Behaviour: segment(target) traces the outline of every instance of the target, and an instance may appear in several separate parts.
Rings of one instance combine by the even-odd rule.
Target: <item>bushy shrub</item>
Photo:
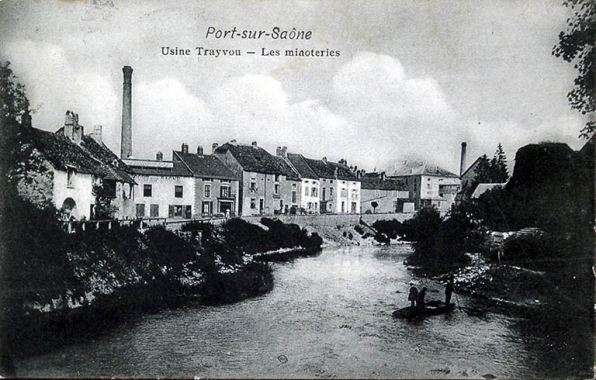
[[[394,219],[392,220],[378,220],[373,223],[372,227],[380,233],[384,234],[391,239],[396,239],[399,234],[400,236],[403,232],[403,228],[402,223]]]

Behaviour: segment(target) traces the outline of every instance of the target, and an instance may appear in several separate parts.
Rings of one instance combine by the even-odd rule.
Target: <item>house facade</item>
[[[155,160],[127,159],[126,163],[133,171],[133,177],[137,183],[135,187],[135,218],[191,218],[197,212],[194,203],[195,195],[194,178],[191,172],[181,162],[169,161],[163,161],[163,155],[158,152]]]
[[[377,177],[365,176],[361,177],[361,213],[396,213],[409,212],[413,211],[414,205],[410,200],[410,193],[404,180],[386,179],[383,172]]]
[[[300,192],[300,208],[299,212],[303,213],[316,214],[320,213],[321,195],[320,180],[314,171],[310,167],[302,155],[289,153],[287,151],[287,147],[277,147],[277,156],[282,157],[292,168],[298,175],[300,179],[300,186],[302,190]]]
[[[303,158],[320,180],[319,188],[320,190],[320,213],[360,213],[360,198],[361,185],[360,180],[352,170],[348,167],[344,161],[337,163],[329,161],[324,157],[320,160]]]
[[[300,183],[298,176],[281,158],[277,158],[258,146],[256,141],[249,145],[239,144],[233,140],[221,146],[214,144],[213,149],[214,155],[220,159],[234,174],[239,181],[238,190],[239,195],[238,208],[238,214],[243,216],[252,215],[270,215],[288,212],[295,205],[299,205]]]
[[[435,165],[428,164],[424,162],[412,161],[404,161],[394,166],[387,174],[389,178],[398,179],[404,181],[412,199],[416,210],[427,207],[433,207],[441,212],[445,212],[449,211],[460,188],[460,181],[459,176]]]
[[[39,206],[51,204],[62,211],[67,218],[81,220],[99,219],[108,217],[127,218],[134,214],[134,182],[130,168],[102,143],[102,127],[98,125],[90,135],[84,135],[84,126],[78,124],[78,115],[67,110],[64,126],[54,133],[33,128],[24,131],[24,149],[29,151],[28,159],[19,170],[18,190],[21,195]],[[98,209],[94,192],[94,186],[101,186],[113,198],[111,202],[112,210],[108,211]]]
[[[189,153],[187,144],[182,144],[182,151],[174,151],[173,156],[174,162],[182,163],[193,175],[194,200],[193,202],[196,216],[233,216],[237,215],[239,198],[239,181],[235,174],[220,161],[215,155],[205,155],[202,145],[197,147],[196,153]]]

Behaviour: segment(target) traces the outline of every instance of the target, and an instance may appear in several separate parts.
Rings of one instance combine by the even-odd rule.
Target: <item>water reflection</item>
[[[520,327],[518,321],[494,313],[479,318],[458,310],[452,313],[414,321],[392,319],[391,311],[407,303],[408,282],[415,276],[403,266],[403,261],[410,252],[409,246],[387,247],[361,247],[328,249],[319,256],[275,265],[275,289],[268,294],[231,305],[212,307],[194,305],[145,316],[133,323],[125,323],[103,335],[18,363],[18,376],[29,377],[57,376],[76,377],[180,377],[347,378],[461,378],[488,375],[512,378],[544,377],[549,375],[545,360],[554,361],[569,372],[573,367],[541,352],[549,340],[531,334]],[[471,305],[472,301],[460,295],[458,301],[463,306]],[[430,298],[442,298],[440,293],[430,293]]]

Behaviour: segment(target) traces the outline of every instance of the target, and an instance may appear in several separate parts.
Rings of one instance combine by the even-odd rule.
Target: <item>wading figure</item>
[[[445,304],[448,305],[450,304],[451,298],[453,292],[454,286],[454,282],[453,277],[450,277],[446,285],[445,290]]]
[[[408,298],[409,301],[411,301],[411,306],[414,307],[415,307],[417,298],[419,293],[417,287],[415,287],[413,283],[409,283],[410,287]]]
[[[424,309],[425,305],[425,296],[428,288],[424,287],[423,288],[418,294],[416,305],[416,307],[420,309]]]

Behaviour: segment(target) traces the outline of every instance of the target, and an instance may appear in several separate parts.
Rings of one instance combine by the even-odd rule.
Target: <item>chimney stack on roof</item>
[[[327,163],[327,157],[323,157],[322,160],[326,165]]]
[[[252,143],[252,147],[254,148],[257,148],[258,146],[257,141],[253,141]]]
[[[90,135],[97,143],[102,144],[102,125],[96,125],[95,124],[93,133]]]
[[[123,72],[123,97],[122,120],[121,143],[121,158],[125,159],[126,158],[132,157],[132,94],[131,96],[132,88],[132,75],[133,69],[129,66],[124,66],[122,70]]]
[[[466,152],[467,144],[466,142],[462,142],[461,145],[461,152],[460,171],[460,179],[463,174],[466,168],[465,166],[466,156]]]
[[[231,145],[237,145],[237,140],[236,139],[232,139],[230,142]]]
[[[201,145],[200,144],[197,148],[197,155],[199,156],[203,156],[204,151],[203,150],[203,146]]]
[[[163,161],[163,153],[160,151],[159,150],[156,154],[156,160],[159,161]]]
[[[65,122],[63,131],[64,135],[76,144],[80,145],[84,133],[83,126],[79,125],[78,122],[79,118],[77,114],[68,110],[67,111],[65,117]]]
[[[281,148],[279,145],[276,149],[276,155],[278,156],[282,156],[281,149]]]
[[[215,152],[217,149],[219,145],[217,144],[219,143],[213,143],[212,146],[212,154],[215,154]]]
[[[188,154],[188,150],[189,148],[188,144],[184,143],[183,143],[181,147],[182,153],[184,154]]]

